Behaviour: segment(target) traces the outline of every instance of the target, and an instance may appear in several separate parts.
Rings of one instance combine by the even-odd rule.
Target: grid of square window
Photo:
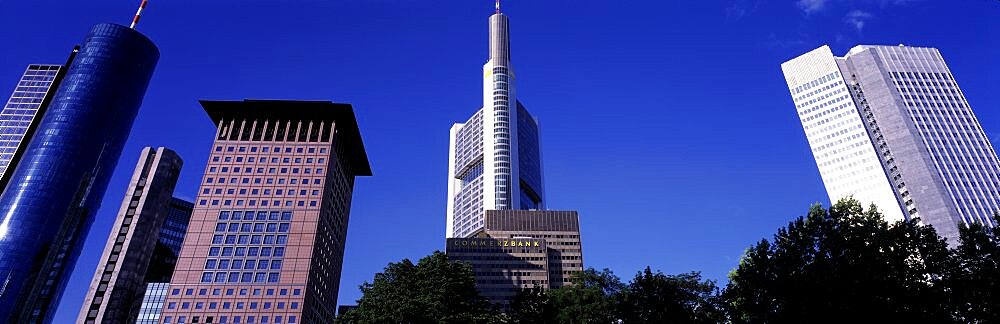
[[[206,283],[276,283],[280,281],[280,272],[282,265],[293,213],[288,211],[221,210],[202,275],[201,282]]]
[[[223,206],[223,208],[260,207],[294,207],[319,208],[322,184],[328,162],[328,148],[308,146],[230,146],[217,145],[205,173],[204,183],[197,202],[198,206]]]

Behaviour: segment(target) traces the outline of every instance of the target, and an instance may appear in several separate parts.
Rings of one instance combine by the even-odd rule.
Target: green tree
[[[573,284],[550,290],[548,294],[557,310],[556,318],[558,323],[611,323],[619,319],[616,313],[619,298],[624,287],[619,278],[608,269],[598,271],[590,268],[572,277]]]
[[[556,323],[558,312],[554,304],[545,289],[539,287],[537,288],[529,288],[521,290],[514,298],[506,315],[509,322],[517,324],[524,323]]]
[[[956,315],[961,322],[970,323],[1000,323],[1000,227],[985,227],[980,224],[976,223],[960,229],[960,244],[954,252],[956,265],[950,277],[949,284],[952,291],[952,299],[956,309]],[[1000,224],[1000,217],[994,216],[994,224]]]
[[[471,267],[463,263],[449,261],[443,252],[437,251],[414,264],[407,258],[398,263],[390,263],[382,273],[376,274],[373,281],[364,283],[359,287],[363,295],[358,301],[358,308],[340,316],[337,321],[344,323],[492,323],[500,321],[499,314],[487,300],[479,295],[476,289]]]
[[[819,206],[812,207],[807,216],[799,218],[778,231],[772,241],[763,240],[746,251],[737,268],[730,275],[730,282],[723,295],[734,323],[846,322],[924,322],[945,323],[953,320],[945,283],[952,259],[945,243],[930,226],[920,225],[917,219],[888,224],[873,206],[866,210],[855,200],[842,200],[827,210]]]
[[[665,275],[658,271],[654,272],[647,266],[644,271],[638,273],[621,295],[619,314],[624,323],[718,323],[723,321],[724,317],[718,305],[718,289],[713,280],[702,281],[700,273],[696,272],[676,275]]]

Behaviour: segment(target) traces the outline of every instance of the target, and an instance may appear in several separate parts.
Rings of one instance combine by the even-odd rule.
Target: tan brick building
[[[191,220],[164,305],[161,323],[261,323],[275,324],[328,323],[334,319],[354,180],[355,176],[370,176],[371,172],[351,105],[316,101],[202,101],[203,106],[218,128]]]

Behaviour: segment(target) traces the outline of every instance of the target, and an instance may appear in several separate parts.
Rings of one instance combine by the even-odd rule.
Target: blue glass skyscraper
[[[150,40],[133,29],[115,24],[99,24],[92,28],[71,63],[51,102],[0,200],[0,323],[34,323],[49,322],[82,247],[82,242],[93,220],[139,108],[159,56],[158,50]]]

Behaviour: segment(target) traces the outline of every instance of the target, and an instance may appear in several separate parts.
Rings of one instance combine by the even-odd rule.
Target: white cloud
[[[801,9],[807,14],[809,14],[820,11],[825,9],[830,0],[797,0],[796,5]]]
[[[905,6],[922,1],[923,0],[796,0],[795,5],[807,14],[811,14],[826,10],[829,8],[837,6],[838,3],[853,6],[879,7],[883,9],[896,6]]]
[[[874,16],[870,13],[865,11],[857,10],[853,10],[846,15],[844,19],[845,23],[855,28],[858,32],[862,31],[867,20],[871,19]]]
[[[744,17],[753,13],[757,8],[759,4],[760,0],[737,0],[726,8],[726,13],[727,19],[734,20],[738,20]]]

